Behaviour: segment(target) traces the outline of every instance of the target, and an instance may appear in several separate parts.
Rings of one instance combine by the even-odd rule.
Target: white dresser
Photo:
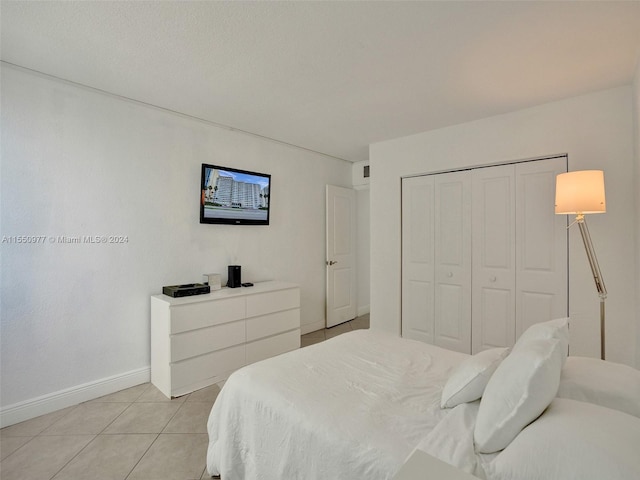
[[[285,282],[270,281],[257,283],[252,287],[226,288],[204,295],[179,298],[174,298],[164,295],[151,296],[151,382],[168,397],[176,397],[224,380],[235,370],[245,365],[292,350],[300,348],[300,291],[297,285]]]

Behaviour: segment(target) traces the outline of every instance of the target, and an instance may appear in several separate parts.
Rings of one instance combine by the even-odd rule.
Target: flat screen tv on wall
[[[270,216],[271,193],[271,175],[202,163],[200,213],[200,223],[211,224],[254,225],[268,225]]]

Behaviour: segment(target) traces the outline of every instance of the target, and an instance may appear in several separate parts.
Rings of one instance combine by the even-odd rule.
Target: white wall
[[[357,207],[357,288],[357,314],[360,316],[370,312],[370,210],[369,187],[356,191]]]
[[[369,161],[361,161],[352,164],[352,182],[353,186],[356,191],[357,211],[357,311],[358,316],[370,313],[370,230],[369,187],[369,177],[364,177],[364,167],[369,165]]]
[[[634,130],[635,160],[635,189],[636,195],[635,199],[636,239],[636,286],[635,297],[640,299],[640,58],[639,58],[635,74],[633,86],[634,101],[633,105],[634,117],[634,122],[633,126]],[[637,348],[636,359],[636,365],[640,370],[640,300],[636,306],[636,335]]]
[[[325,183],[351,187],[351,164],[242,133],[219,128],[203,122],[2,65],[2,91],[1,235],[75,236],[80,235],[127,235],[127,244],[24,244],[2,244],[1,303],[1,406],[6,407],[150,366],[149,295],[161,293],[161,286],[202,281],[202,273],[222,272],[225,283],[227,264],[242,264],[243,281],[279,279],[301,284],[303,333],[325,326]],[[272,174],[272,213],[270,226],[225,226],[200,224],[198,207],[201,163],[211,163]]]
[[[608,213],[588,217],[589,227],[609,294],[607,301],[607,359],[635,365],[637,346],[636,297],[638,292],[635,273],[636,244],[634,238],[635,229],[633,160],[632,88],[627,86],[570,99],[460,125],[375,144],[370,147],[371,177],[371,306],[371,326],[400,334],[400,281],[401,277],[400,196],[401,177],[410,175],[568,153],[569,170],[605,169]],[[599,356],[599,303],[578,229],[570,230],[570,302],[572,355]]]

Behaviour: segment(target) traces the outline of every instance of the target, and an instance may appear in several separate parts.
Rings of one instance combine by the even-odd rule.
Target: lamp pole
[[[600,319],[601,353],[601,359],[605,361],[605,300],[607,296],[607,291],[602,276],[586,222],[583,214],[579,213],[576,217],[576,223],[578,224],[585,248],[587,256],[592,272],[596,287],[600,300]]]

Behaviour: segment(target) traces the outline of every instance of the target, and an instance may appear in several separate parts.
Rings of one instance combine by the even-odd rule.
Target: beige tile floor
[[[333,327],[328,329],[320,330],[301,336],[301,348],[312,344],[318,343],[346,332],[359,329],[369,329],[369,314],[368,314],[355,318],[355,319]]]
[[[217,384],[170,401],[152,385],[147,383],[17,424],[0,430],[0,480],[195,480],[209,478],[205,468],[207,443],[206,420],[220,390]],[[301,347],[320,342],[351,330],[369,327],[369,314],[334,327],[310,333],[301,337]]]

